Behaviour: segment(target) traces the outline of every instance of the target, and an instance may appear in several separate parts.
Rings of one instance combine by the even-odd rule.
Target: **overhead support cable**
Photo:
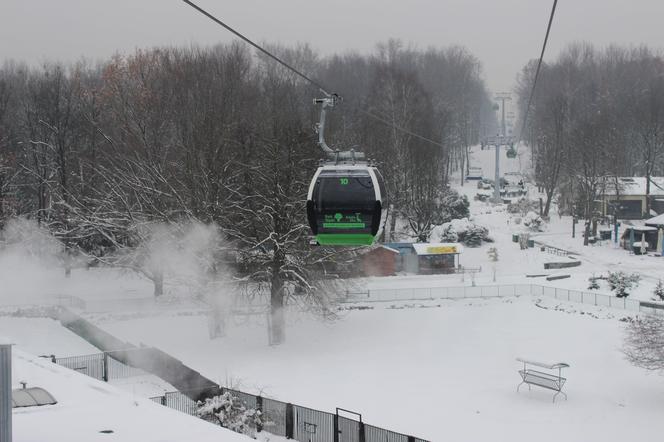
[[[554,0],[543,44],[540,56],[538,62],[530,94],[522,122],[521,128],[519,132],[519,136],[517,140],[517,144],[521,141],[523,133],[525,129],[528,116],[534,95],[539,75],[548,40],[553,20],[555,13],[558,0]]]
[[[189,0],[182,0],[182,1],[241,39],[259,51],[291,71],[319,89],[324,94],[328,97],[340,97],[336,94],[330,93],[321,83],[313,79],[272,53],[267,50],[219,19]],[[418,139],[440,147],[445,147],[443,144],[399,126],[376,114],[358,107],[359,112],[373,119]]]

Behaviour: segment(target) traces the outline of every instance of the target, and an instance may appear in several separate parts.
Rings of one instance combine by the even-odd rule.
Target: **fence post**
[[[336,414],[333,417],[333,442],[339,442],[339,423],[338,419],[339,417],[338,413],[334,413]]]
[[[167,399],[165,394],[162,396],[161,397],[160,402],[161,400],[161,405],[166,406],[167,404]]]
[[[415,442],[415,437],[413,436],[408,436],[408,442]]]
[[[293,404],[287,402],[286,406],[285,427],[285,437],[288,439],[294,439],[294,409]]]
[[[261,432],[263,429],[262,421],[263,405],[263,400],[262,396],[258,395],[260,396],[256,396],[256,410],[259,412],[261,417],[258,422],[256,426],[257,432]]]
[[[109,378],[109,371],[108,354],[107,352],[103,352],[102,373],[102,379],[104,382],[108,382]]]
[[[365,424],[361,421],[359,423],[359,442],[365,442],[366,440],[365,428]]]

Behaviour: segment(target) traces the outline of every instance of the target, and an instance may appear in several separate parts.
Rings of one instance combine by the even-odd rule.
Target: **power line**
[[[535,76],[529,98],[528,103],[524,115],[521,128],[517,142],[517,144],[521,141],[523,133],[526,127],[527,119],[534,94],[542,63],[550,32],[558,0],[554,0],[545,36],[539,60],[537,66]]]
[[[238,37],[272,59],[279,63],[316,87],[324,94],[329,97],[335,94],[328,93],[326,88],[320,83],[314,80],[283,60],[265,49],[211,14],[189,0],[181,0]],[[419,139],[440,147],[445,147],[444,145],[431,139],[418,134],[396,125],[381,117],[371,112],[358,107],[359,111],[367,116],[407,134]]]

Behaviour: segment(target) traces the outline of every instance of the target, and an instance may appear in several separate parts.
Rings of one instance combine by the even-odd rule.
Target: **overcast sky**
[[[464,45],[481,60],[488,85],[495,92],[511,89],[517,72],[530,58],[538,58],[551,6],[552,0],[269,0],[197,0],[201,6],[255,40],[291,44],[305,41],[324,54],[353,49],[367,53],[379,42],[394,37],[421,47],[457,44]],[[105,58],[116,52],[132,52],[134,48],[167,45],[211,44],[231,41],[233,36],[179,0],[0,0],[0,61],[11,58],[35,64],[48,60],[72,61],[84,56],[93,60]],[[566,43],[583,40],[602,45],[612,43],[635,44],[645,43],[657,48],[664,47],[664,0],[559,0],[546,58],[552,59]]]

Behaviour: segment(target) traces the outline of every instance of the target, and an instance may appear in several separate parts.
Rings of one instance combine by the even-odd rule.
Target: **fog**
[[[511,90],[517,73],[528,60],[538,58],[552,2],[548,0],[506,0],[502,1],[462,0],[391,2],[375,0],[327,2],[296,0],[269,2],[258,0],[227,1],[199,0],[199,4],[255,40],[290,45],[305,41],[324,54],[354,50],[367,53],[380,41],[397,38],[421,47],[434,46],[464,45],[483,62],[486,81],[494,91]],[[179,0],[115,0],[111,2],[99,0],[31,0],[3,0],[0,6],[0,60],[11,58],[36,63],[51,60],[71,61],[84,57],[95,60],[104,59],[116,52],[132,52],[135,48],[169,45],[212,44],[231,41],[236,38]],[[664,29],[660,22],[664,12],[664,2],[653,0],[582,0],[573,2],[559,2],[548,49],[548,57],[552,58],[570,42],[587,41],[601,46],[612,43],[660,46],[664,40]]]
[[[154,291],[154,275],[162,272],[164,280],[163,302],[179,302],[226,303],[221,297],[229,292],[224,289],[229,277],[214,258],[221,245],[221,240],[216,226],[194,222],[170,225],[156,223],[136,226],[135,230],[140,230],[140,241],[137,245],[96,259],[81,253],[74,255],[73,259],[64,254],[64,245],[34,221],[23,219],[9,219],[0,235],[0,305],[24,305],[34,302],[53,304],[69,304],[69,296],[88,301],[152,298]],[[73,271],[68,278],[65,274],[65,255],[71,260]]]

